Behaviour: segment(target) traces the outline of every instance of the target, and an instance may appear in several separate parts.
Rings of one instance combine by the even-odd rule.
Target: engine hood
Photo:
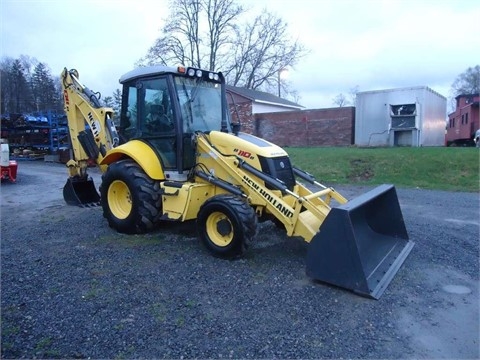
[[[236,135],[230,133],[226,133],[218,131],[210,131],[209,136],[210,141],[223,155],[238,155],[247,158],[254,156],[272,157],[287,156],[287,152],[280,147],[263,139],[257,137],[250,134],[240,132]]]

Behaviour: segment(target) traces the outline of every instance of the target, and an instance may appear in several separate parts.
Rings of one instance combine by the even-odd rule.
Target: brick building
[[[255,135],[283,147],[288,146],[348,146],[354,144],[355,124],[355,107],[340,107],[338,108],[314,109],[285,112],[255,114]]]
[[[249,89],[227,86],[227,98],[234,122],[238,120],[242,123],[242,131],[255,135],[283,147],[288,146],[347,146],[354,143],[355,123],[355,107],[350,107],[302,110],[303,106],[270,94]]]
[[[298,110],[303,108],[303,106],[268,93],[244,88],[227,85],[227,100],[229,104],[232,115],[233,121],[240,121],[242,125],[242,131],[248,133],[255,134],[254,114],[269,113]]]

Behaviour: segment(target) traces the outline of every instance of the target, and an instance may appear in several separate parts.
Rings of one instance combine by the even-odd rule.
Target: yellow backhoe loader
[[[113,110],[100,106],[99,95],[81,84],[77,70],[64,70],[61,75],[72,146],[72,158],[67,164],[70,175],[64,188],[64,198],[68,204],[84,206],[100,203],[109,226],[122,233],[145,233],[157,227],[165,220],[178,221],[196,220],[199,238],[213,255],[225,258],[234,258],[242,255],[256,234],[257,221],[270,220],[284,228],[288,237],[302,237],[308,244],[306,274],[316,280],[351,290],[366,297],[379,298],[409,254],[414,244],[409,240],[394,185],[382,185],[359,197],[349,201],[333,189],[320,184],[311,174],[292,166],[288,155],[282,148],[255,136],[240,132],[240,123],[231,121],[223,73],[188,67],[151,66],[139,68],[125,74],[118,80],[123,85],[119,132],[112,122]],[[99,195],[87,172],[88,162],[94,159],[103,171]]]

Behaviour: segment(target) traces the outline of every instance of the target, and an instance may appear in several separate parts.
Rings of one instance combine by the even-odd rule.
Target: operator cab
[[[123,142],[135,139],[145,142],[156,152],[162,163],[164,171],[167,177],[173,179],[184,179],[195,163],[195,144],[193,144],[193,134],[197,132],[208,132],[214,130],[230,132],[229,113],[225,99],[225,82],[222,74],[193,68],[157,66],[137,68],[120,78],[120,82],[123,86],[119,133]]]

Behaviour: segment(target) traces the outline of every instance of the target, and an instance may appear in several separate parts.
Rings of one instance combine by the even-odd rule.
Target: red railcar
[[[450,114],[449,113],[446,135],[446,146],[474,146],[474,139],[476,131],[480,128],[479,101],[480,99],[478,92],[477,94],[459,95],[456,98],[456,110]]]

